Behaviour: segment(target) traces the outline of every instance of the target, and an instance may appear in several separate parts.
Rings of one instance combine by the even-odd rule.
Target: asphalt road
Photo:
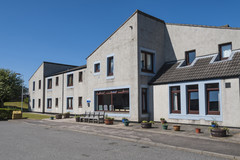
[[[60,130],[56,128],[27,124],[22,121],[0,121],[0,160],[124,160],[122,159],[129,160],[222,160],[222,158],[203,155],[168,148],[151,146],[119,140],[105,137],[90,135],[68,130]]]

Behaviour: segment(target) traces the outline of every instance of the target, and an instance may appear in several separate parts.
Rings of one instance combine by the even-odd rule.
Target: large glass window
[[[232,44],[230,43],[226,43],[224,44],[220,44],[219,47],[219,56],[221,60],[228,59],[226,58],[230,57],[232,50]]]
[[[48,79],[47,88],[48,89],[52,89],[52,79]]]
[[[198,85],[191,85],[187,86],[187,94],[189,95],[187,95],[188,111],[189,114],[199,114],[199,100]]]
[[[114,58],[112,57],[108,57],[107,60],[107,76],[113,76],[114,72]]]
[[[193,51],[189,51],[185,53],[186,63],[186,65],[190,65],[194,60],[196,56],[196,52],[194,49]]]
[[[213,114],[218,115],[220,114],[219,105],[219,84],[217,83],[213,84],[207,84],[205,85],[206,89],[206,93],[207,107],[207,114]]]
[[[69,74],[68,76],[67,74],[67,86],[73,86],[73,74]]]
[[[95,92],[96,96],[97,102],[96,110],[113,111],[119,112],[120,111],[124,112],[129,111],[129,89],[119,89],[121,90],[117,90],[99,91]]]
[[[175,86],[170,88],[171,94],[170,92],[171,96],[171,113],[181,113],[181,102],[180,98],[181,100],[180,95],[180,86]]]
[[[52,108],[52,100],[53,99],[49,98],[47,100],[47,108],[50,109]]]
[[[147,113],[148,112],[147,105],[148,107],[147,94],[147,88],[142,88],[142,113]]]
[[[73,109],[73,97],[69,97],[68,99],[67,97],[67,109]]]
[[[146,72],[153,72],[153,54],[148,52],[142,51],[141,54],[141,71]]]

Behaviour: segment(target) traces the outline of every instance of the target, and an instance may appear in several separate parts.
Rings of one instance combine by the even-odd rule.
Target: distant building
[[[88,111],[105,111],[110,116],[120,119],[126,117],[133,121],[151,120],[158,121],[163,118],[170,122],[198,124],[210,124],[211,121],[218,121],[220,125],[239,127],[240,113],[240,28],[234,28],[227,26],[221,26],[219,27],[211,26],[176,24],[165,23],[164,21],[137,10],[109,37],[92,53],[87,58],[87,65],[81,66],[75,66],[44,62],[41,65],[29,80],[30,106],[31,110],[35,112],[60,113],[69,112],[73,114],[79,114]]]

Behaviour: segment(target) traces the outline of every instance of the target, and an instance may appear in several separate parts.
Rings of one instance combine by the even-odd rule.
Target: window
[[[39,80],[39,89],[41,89],[41,80]]]
[[[185,54],[186,65],[190,65],[194,60],[196,57],[196,51],[194,50],[190,51],[187,51]]]
[[[78,107],[81,108],[82,108],[82,97],[78,97]]]
[[[41,99],[38,99],[38,108],[42,107],[41,106]]]
[[[56,86],[60,85],[59,84],[59,77],[56,77]]]
[[[152,74],[153,70],[153,54],[148,52],[142,51],[141,54],[141,71],[144,72],[151,72]]]
[[[79,82],[82,82],[84,80],[82,79],[83,73],[82,72],[79,72]]]
[[[114,72],[114,60],[113,55],[112,57],[108,57],[107,60],[107,76],[113,76]]]
[[[58,105],[58,98],[55,98],[55,106],[57,109]]]
[[[35,81],[33,81],[33,91],[35,91]]]
[[[32,102],[32,108],[35,108],[35,99],[33,99]]]
[[[67,74],[67,86],[73,86],[73,74],[69,74],[68,76]]]
[[[67,109],[73,109],[73,97],[69,97],[68,99],[67,97]]]
[[[148,103],[147,98],[147,88],[142,88],[142,113],[147,113],[148,112],[147,107]]]
[[[180,90],[180,86],[173,86],[175,87],[171,87],[170,90],[170,98],[171,100],[170,99],[171,104],[170,102],[171,108],[171,113],[181,113],[181,103]]]
[[[188,113],[191,114],[199,114],[199,98],[198,89],[198,85],[191,85],[187,86],[187,97],[188,109]]]
[[[94,63],[94,72],[96,73],[100,72],[100,63],[96,63],[95,65]]]
[[[47,89],[52,89],[52,79],[48,79]]]
[[[220,114],[219,105],[219,84],[217,83],[213,83],[215,84],[207,84],[205,85],[206,91],[207,108],[207,114],[211,114],[218,115]]]
[[[99,91],[95,92],[96,98],[96,102],[97,102],[96,106],[96,110],[103,111],[103,110],[106,111],[124,112],[129,112],[129,89],[121,89],[119,90],[115,90]]]
[[[52,107],[52,100],[53,99],[49,98],[47,100],[47,109],[51,109]]]
[[[228,58],[229,57],[230,57],[232,50],[232,43],[230,42],[231,43],[220,44],[219,47],[219,54],[220,60],[223,60]]]

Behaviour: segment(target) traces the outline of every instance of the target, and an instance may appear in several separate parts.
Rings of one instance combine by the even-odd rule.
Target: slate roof
[[[88,66],[87,65],[84,65],[80,66],[69,69],[59,72],[55,73],[51,75],[45,77],[49,77],[57,75],[66,73],[71,72],[78,70],[84,69]]]
[[[164,64],[163,66],[148,84],[152,84],[150,85],[164,84],[182,82],[190,81],[203,80],[216,79],[220,79],[238,77],[240,76],[240,52],[235,52],[234,54],[233,52],[232,60],[230,56],[228,60],[218,61],[211,63],[210,63],[214,56],[210,56],[198,58],[195,63],[191,66],[183,67],[177,67],[179,66],[181,62],[169,63]]]

